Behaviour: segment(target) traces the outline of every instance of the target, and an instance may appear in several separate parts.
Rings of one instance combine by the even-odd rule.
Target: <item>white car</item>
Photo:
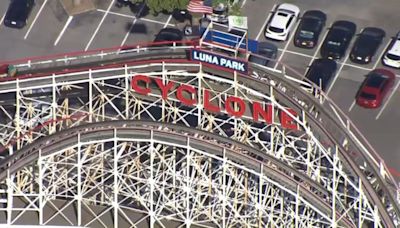
[[[286,3],[279,5],[269,24],[266,26],[265,33],[265,37],[270,39],[282,41],[287,40],[288,37],[291,30],[294,26],[299,16],[300,10],[298,6],[291,4]]]
[[[395,39],[386,53],[383,58],[383,63],[388,66],[396,68],[400,68],[400,32],[396,35]]]

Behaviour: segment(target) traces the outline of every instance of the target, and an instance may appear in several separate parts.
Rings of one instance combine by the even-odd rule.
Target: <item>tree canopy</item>
[[[189,0],[130,0],[134,3],[136,3],[145,2],[148,7],[149,7],[150,13],[155,14],[157,14],[161,12],[166,12],[170,13],[175,9],[186,9],[187,6],[189,2]]]
[[[129,0],[133,3],[146,3],[149,9],[151,14],[157,14],[161,12],[165,12],[170,13],[175,9],[186,9],[188,4],[190,0]],[[229,15],[240,15],[240,8],[239,4],[235,4],[229,7],[231,8]],[[223,3],[227,5],[230,5],[231,0],[213,0],[213,6],[215,6],[219,4],[219,3]]]

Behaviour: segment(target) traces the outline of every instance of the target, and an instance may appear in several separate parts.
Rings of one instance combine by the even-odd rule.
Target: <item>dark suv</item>
[[[17,28],[22,28],[26,25],[27,19],[32,10],[32,9],[34,5],[34,0],[11,0],[11,2],[6,13],[4,20],[4,25],[8,27]]]

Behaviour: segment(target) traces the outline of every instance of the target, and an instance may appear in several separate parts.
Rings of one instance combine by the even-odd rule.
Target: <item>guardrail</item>
[[[104,61],[111,60],[118,56],[124,55],[125,57],[129,57],[129,54],[160,50],[161,49],[165,49],[165,46],[168,46],[168,49],[185,49],[198,46],[199,40],[195,39],[193,40],[189,40],[169,42],[170,41],[155,42],[141,43],[133,45],[118,46],[109,48],[75,52],[60,54],[43,56],[31,57],[16,60],[0,62],[0,65],[12,65],[17,68],[18,72],[23,72],[31,70],[45,69],[51,67],[72,66],[76,64],[93,63],[100,61]]]

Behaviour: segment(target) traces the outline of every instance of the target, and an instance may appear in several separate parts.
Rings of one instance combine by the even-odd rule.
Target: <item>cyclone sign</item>
[[[250,116],[255,122],[265,122],[269,124],[280,124],[282,128],[295,130],[299,129],[293,117],[298,116],[294,109],[286,108],[286,112],[275,108],[270,104],[265,105],[257,101],[251,101],[235,96],[228,96],[221,102],[216,102],[211,92],[205,89],[199,93],[198,88],[185,84],[179,84],[173,81],[167,82],[163,82],[163,80],[158,78],[154,78],[144,75],[134,75],[131,79],[131,89],[139,94],[147,96],[155,92],[160,94],[163,100],[177,99],[178,101],[187,106],[200,106],[204,107],[204,110],[215,113],[219,113],[223,112],[233,117],[240,118],[245,115],[246,111],[251,113]],[[170,93],[175,90],[175,95]],[[274,118],[276,113],[279,118]],[[150,84],[155,85],[155,87],[150,85]]]
[[[248,65],[246,61],[243,61],[239,59],[231,58],[227,56],[222,55],[197,49],[191,49],[191,60],[198,61],[208,64],[209,64],[226,69],[230,70],[231,71],[237,71],[241,73],[246,74],[248,73]]]

